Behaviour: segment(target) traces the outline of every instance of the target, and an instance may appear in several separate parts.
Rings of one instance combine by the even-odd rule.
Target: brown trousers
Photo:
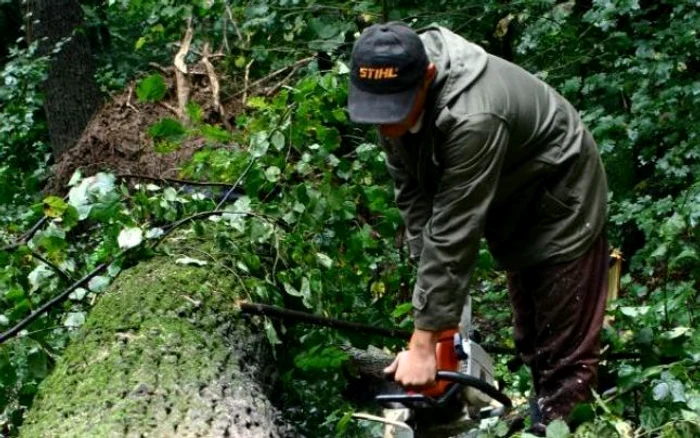
[[[514,313],[514,333],[515,343],[522,360],[530,367],[541,413],[545,422],[558,418],[566,418],[577,404],[588,399],[591,395],[590,388],[595,389],[597,382],[597,372],[600,350],[600,335],[605,309],[607,295],[608,245],[604,232],[581,258],[569,262],[546,266],[539,266],[507,274],[510,297]]]

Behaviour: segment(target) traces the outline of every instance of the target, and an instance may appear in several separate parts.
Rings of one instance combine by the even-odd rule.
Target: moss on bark
[[[278,413],[265,396],[262,382],[269,381],[270,369],[264,369],[262,365],[269,356],[262,336],[253,333],[239,317],[234,307],[237,297],[233,280],[206,267],[180,266],[169,259],[157,258],[141,264],[123,273],[108,292],[99,301],[52,373],[42,384],[36,400],[21,430],[21,437],[193,437],[204,436],[273,437],[287,435],[287,430]]]

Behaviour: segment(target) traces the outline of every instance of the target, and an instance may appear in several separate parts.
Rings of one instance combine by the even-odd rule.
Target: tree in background
[[[77,0],[30,0],[29,5],[29,41],[40,41],[40,53],[52,55],[48,78],[45,84],[46,99],[44,104],[54,160],[58,158],[65,151],[74,145],[100,103],[99,91],[94,77],[95,67],[88,40],[82,29],[83,19],[81,7]]]

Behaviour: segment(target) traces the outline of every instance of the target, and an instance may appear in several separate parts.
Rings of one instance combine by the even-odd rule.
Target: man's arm
[[[417,330],[437,331],[458,326],[463,306],[467,296],[469,282],[476,260],[488,208],[497,188],[501,169],[508,142],[508,131],[505,122],[493,115],[479,114],[457,121],[448,136],[442,156],[444,169],[438,190],[433,199],[432,213],[423,230],[423,246],[413,298],[415,313],[415,326]]]
[[[437,193],[433,199],[431,215],[423,230],[423,243],[413,301],[415,312],[415,329],[407,351],[401,352],[385,372],[395,374],[395,380],[406,387],[420,387],[433,382],[437,371],[435,351],[439,330],[457,328],[468,291],[467,287],[474,265],[487,211],[496,190],[508,141],[508,132],[504,121],[489,115],[476,115],[462,121],[458,121],[448,137],[443,156],[444,170]]]

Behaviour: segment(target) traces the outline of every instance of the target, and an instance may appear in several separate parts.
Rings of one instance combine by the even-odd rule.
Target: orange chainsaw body
[[[437,345],[436,348],[437,370],[446,371],[459,371],[460,365],[459,360],[455,346],[455,342],[454,335],[458,333],[458,329],[449,329],[439,332]],[[451,382],[440,380],[418,392],[424,395],[431,397],[438,397],[444,394]]]

